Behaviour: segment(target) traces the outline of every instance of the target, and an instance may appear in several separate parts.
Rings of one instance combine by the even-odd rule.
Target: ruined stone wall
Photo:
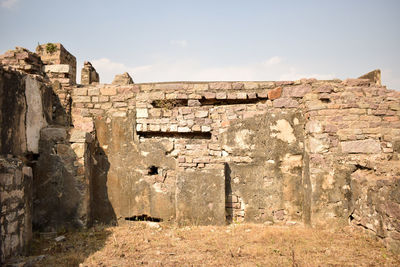
[[[393,241],[397,240],[399,216],[385,215],[382,210],[360,208],[367,200],[357,193],[368,189],[352,190],[358,182],[354,173],[372,171],[375,177],[383,177],[389,193],[396,196],[399,173],[393,166],[398,166],[399,118],[399,94],[366,79],[319,81],[311,79],[292,82],[247,82],[167,83],[124,85],[103,85],[75,88],[73,93],[74,105],[73,111],[74,135],[82,137],[88,132],[95,133],[96,145],[91,168],[92,193],[91,211],[96,221],[113,221],[142,214],[183,223],[222,223],[226,221],[245,221],[279,223],[302,222],[316,224],[351,220]],[[399,203],[394,196],[389,205],[397,211]],[[382,219],[367,224],[372,213]],[[85,147],[84,139],[76,146]]]
[[[32,219],[35,229],[50,231],[71,227],[85,227],[97,222],[112,224],[143,215],[156,219],[184,224],[220,224],[245,221],[272,224],[324,224],[351,223],[377,235],[393,248],[400,248],[400,93],[381,87],[379,71],[374,71],[357,79],[321,81],[313,79],[272,82],[178,82],[134,84],[128,73],[117,76],[111,85],[98,85],[96,72],[87,65],[83,73],[85,85],[76,85],[76,59],[59,44],[38,45],[37,55],[21,48],[8,51],[0,59],[7,67],[0,67],[0,126],[2,167],[1,202],[2,212],[1,245],[3,255],[19,254],[29,238],[23,229],[31,219],[20,214],[27,214],[32,200],[35,204]],[[34,185],[32,191],[29,184],[30,170],[25,164],[33,166]]]
[[[50,86],[38,75],[27,75],[24,73],[12,70],[6,70],[0,66],[0,110],[1,126],[0,124],[1,139],[0,150],[1,154],[9,154],[19,156],[24,156],[28,153],[38,154],[40,129],[44,127],[51,121],[52,113],[52,91]]]
[[[26,252],[27,248],[32,237],[32,223],[31,219],[32,213],[32,169],[24,165],[22,161],[14,158],[4,158],[0,156],[0,202],[1,206],[0,221],[1,226],[0,233],[0,264],[8,257],[17,255]]]
[[[43,80],[41,76],[28,74],[11,68],[0,67],[0,131],[1,135],[0,150],[0,191],[1,223],[0,238],[1,256],[0,263],[10,256],[23,253],[31,238],[32,220],[32,186],[33,180],[32,169],[26,165],[39,151],[39,138],[40,130],[51,120],[51,89]]]
[[[67,76],[63,77],[65,80],[60,80],[62,77],[56,77],[61,83],[72,85],[76,84],[76,58],[64,48],[62,44],[58,43],[48,43],[46,44],[38,45],[36,49],[36,53],[41,59],[45,65],[66,65],[70,66],[69,71]]]
[[[109,218],[127,218],[140,214],[183,222],[214,223],[223,223],[227,220],[267,221],[297,219],[302,217],[302,193],[293,185],[301,185],[304,119],[298,109],[274,107],[273,100],[280,96],[283,83],[264,82],[218,83],[178,83],[127,85],[123,86],[107,85],[93,87],[75,88],[73,97],[74,101],[73,116],[75,131],[82,131],[79,135],[83,136],[87,130],[96,132],[100,152],[104,155],[101,165],[96,167],[102,169],[100,183],[97,176],[93,177],[94,192],[104,192],[93,200],[98,206],[91,209],[95,213],[105,207],[112,208]],[[288,135],[280,133],[288,131]]]
[[[94,83],[99,83],[99,75],[94,68],[91,63],[86,61],[85,63],[84,61],[84,66],[81,71],[81,84],[86,85],[88,85]]]
[[[43,63],[40,58],[37,54],[33,53],[26,49],[21,47],[16,47],[16,50],[10,50],[6,51],[3,55],[0,55],[0,63],[5,66],[27,73],[36,74],[42,75],[43,73],[42,66],[43,68]]]
[[[52,84],[54,95],[55,95],[53,103],[54,107],[53,118],[54,123],[69,127],[71,122],[71,92],[72,88],[76,83],[76,58],[71,54],[59,43],[46,43],[48,44],[37,45],[36,52],[41,59],[44,65],[43,70]]]
[[[398,185],[400,180],[399,159],[400,123],[400,92],[389,90],[365,79],[350,79],[346,81],[326,84],[319,82],[313,86],[312,91],[304,96],[305,114],[307,121],[305,130],[307,137],[306,152],[305,156],[309,164],[308,174],[304,176],[307,187],[309,208],[312,222],[324,222],[334,219],[349,219],[354,223],[360,225],[385,239],[388,243],[399,244],[400,220],[400,202],[398,196]]]

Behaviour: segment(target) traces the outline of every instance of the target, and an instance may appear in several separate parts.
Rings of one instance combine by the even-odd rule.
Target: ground
[[[374,237],[349,226],[333,229],[313,228],[298,226],[273,226],[258,224],[234,224],[226,226],[191,226],[181,227],[151,222],[129,222],[125,225],[114,227],[97,226],[85,231],[63,233],[65,240],[57,242],[54,237],[36,234],[30,258],[19,258],[20,261],[31,262],[35,266],[134,266],[139,265],[162,266],[336,266],[400,266],[400,257],[390,252]]]

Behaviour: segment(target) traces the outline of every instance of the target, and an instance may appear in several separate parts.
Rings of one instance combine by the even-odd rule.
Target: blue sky
[[[109,83],[115,75],[128,70],[135,82],[194,80],[294,80],[305,77],[312,77],[323,79],[357,77],[376,68],[382,69],[382,82],[392,89],[400,89],[400,1],[392,0],[372,1],[368,0],[268,1],[205,0],[121,1],[82,0],[78,1],[18,0],[0,0],[0,54],[19,45],[34,51],[37,43],[60,42],[77,57],[79,70],[85,60],[91,61],[100,74],[101,82]]]

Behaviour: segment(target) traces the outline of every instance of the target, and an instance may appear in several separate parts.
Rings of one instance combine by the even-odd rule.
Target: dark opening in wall
[[[222,100],[216,99],[205,99],[205,97],[204,97],[198,101],[204,106],[207,105],[228,105],[247,104],[252,104],[257,103],[262,101],[266,101],[266,99],[261,99],[257,98],[251,99],[226,99]]]
[[[154,217],[149,216],[145,214],[141,214],[143,215],[137,215],[130,217],[125,217],[125,220],[132,221],[144,221],[156,222],[160,222],[164,221],[160,218]]]
[[[152,167],[149,167],[148,171],[148,175],[157,175],[158,173],[158,167],[154,166],[150,166]]]
[[[232,199],[232,195],[231,176],[231,170],[229,164],[225,163],[224,165],[225,183],[225,206],[226,218],[226,222],[229,224],[233,222],[233,216]]]
[[[326,98],[320,99],[322,101],[320,102],[327,103],[331,103],[331,100]]]
[[[161,108],[168,109],[172,109],[175,107],[179,107],[188,106],[188,100],[186,99],[168,99],[164,100],[155,100],[150,104],[155,108]]]
[[[176,138],[195,139],[211,139],[211,133],[209,132],[189,132],[185,133],[173,132],[138,132],[138,133],[141,137],[148,138],[157,137]]]
[[[356,169],[357,170],[372,170],[372,168],[358,164],[355,165]]]
[[[32,167],[36,164],[39,159],[40,155],[41,154],[31,153],[27,153],[23,159],[23,160],[26,164],[27,166]]]

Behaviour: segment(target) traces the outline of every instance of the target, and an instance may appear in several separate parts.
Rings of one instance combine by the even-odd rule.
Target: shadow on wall
[[[233,208],[229,206],[227,206],[227,203],[232,203],[232,195],[231,176],[231,170],[229,166],[229,164],[225,163],[224,167],[225,181],[225,201],[226,209],[225,207],[226,213],[226,221],[229,225],[230,224],[233,222]]]
[[[66,129],[49,127],[42,129],[41,138],[39,145],[39,151],[40,155],[34,167],[34,202],[33,207],[34,211],[33,222],[33,226],[34,230],[45,231],[53,231],[57,229],[83,226],[81,222],[77,221],[79,201],[81,197],[77,187],[75,176],[77,169],[74,163],[77,157],[74,151],[67,140],[61,137],[66,137]]]
[[[61,88],[54,82],[51,99],[52,116],[46,117],[49,126],[40,131],[39,154],[32,157],[29,162],[33,169],[34,178],[33,199],[33,229],[37,231],[51,231],[69,228],[79,228],[87,225],[90,220],[88,217],[88,205],[87,194],[89,183],[88,178],[82,171],[79,161],[79,153],[84,153],[85,149],[85,142],[77,144],[71,144],[68,135],[68,129],[70,125],[71,118],[70,109],[71,104],[70,101],[66,104],[58,97],[57,92]],[[42,101],[50,99],[46,96]],[[44,102],[43,106],[48,106]]]
[[[52,102],[53,110],[52,119],[55,124],[65,126],[67,127],[72,126],[71,123],[71,113],[72,99],[68,96],[67,95],[63,102],[59,97],[58,98],[57,92],[61,90],[61,86],[60,82],[56,81],[52,84],[53,90],[53,104]]]
[[[90,150],[91,160],[89,161],[90,167],[90,174],[91,184],[90,189],[91,201],[90,201],[91,219],[93,224],[100,223],[116,225],[117,223],[117,218],[113,208],[110,202],[108,194],[108,189],[107,184],[108,172],[110,168],[110,164],[107,156],[104,150],[100,146],[97,139],[93,142],[93,146]]]

